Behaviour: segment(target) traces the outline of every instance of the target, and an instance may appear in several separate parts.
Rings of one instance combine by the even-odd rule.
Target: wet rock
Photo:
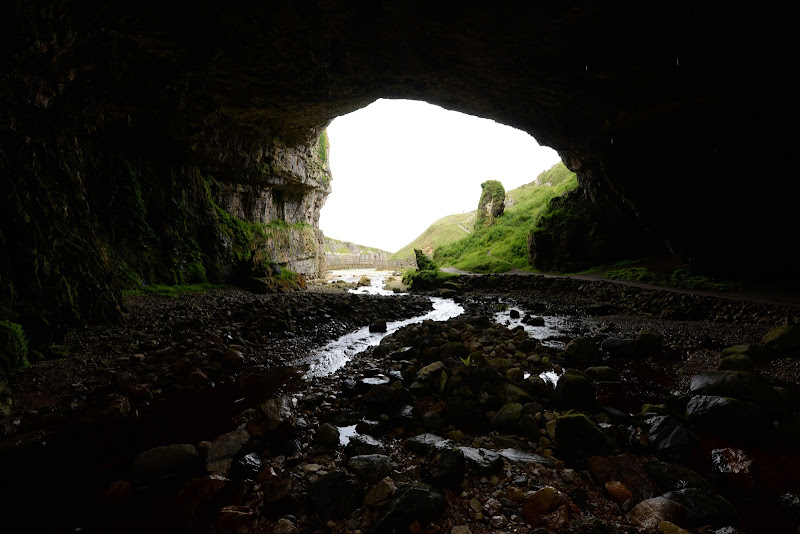
[[[699,474],[692,470],[681,465],[657,461],[645,462],[643,467],[662,492],[670,491],[689,488],[698,488],[711,489],[711,484]]]
[[[436,486],[454,489],[458,487],[464,479],[466,470],[466,463],[464,453],[459,449],[455,447],[439,447],[430,451],[425,460],[424,467],[424,478]]]
[[[340,445],[340,432],[338,428],[328,423],[325,423],[320,426],[315,435],[315,442],[325,447],[336,448]]]
[[[226,477],[232,464],[233,460],[250,437],[249,433],[243,429],[239,429],[220,436],[215,439],[208,451],[206,458],[206,468],[210,473]]]
[[[505,405],[499,410],[496,413],[492,419],[492,425],[501,432],[512,433],[517,433],[520,429],[520,420],[522,409],[522,405],[518,403],[510,403]]]
[[[376,333],[383,333],[387,332],[387,321],[383,319],[373,321],[368,328],[369,332]]]
[[[262,461],[256,453],[249,453],[234,461],[229,469],[228,476],[232,481],[252,480],[256,479],[263,467]]]
[[[346,516],[361,506],[363,499],[363,491],[355,476],[341,471],[333,471],[319,478],[311,487],[309,491],[310,502],[313,510],[325,521],[332,519],[338,519]]]
[[[406,534],[409,530],[409,526],[416,521],[424,528],[428,524],[441,516],[447,506],[447,502],[441,492],[426,484],[420,483],[413,483],[398,489],[382,515],[377,519],[374,525],[374,531],[389,534]]]
[[[351,456],[347,463],[347,469],[358,476],[364,481],[371,485],[376,483],[388,475],[399,466],[387,456],[380,454],[366,454],[366,455]]]
[[[659,354],[662,350],[662,348],[664,337],[660,332],[648,329],[644,329],[637,333],[637,336],[635,341],[636,351],[646,355]]]
[[[587,338],[577,338],[570,341],[565,348],[565,361],[569,364],[575,366],[585,366],[600,360],[601,356],[600,351],[595,342]]]
[[[375,439],[367,435],[358,435],[351,437],[344,449],[344,453],[347,458],[351,458],[355,456],[368,455],[381,455],[386,453],[385,448],[383,444]]]
[[[382,507],[394,493],[397,489],[394,481],[390,477],[386,477],[375,485],[366,495],[364,499],[364,504],[373,509]]]
[[[593,366],[584,370],[587,378],[593,382],[619,382],[619,373],[617,370],[607,366]]]
[[[423,433],[406,440],[403,447],[410,452],[419,456],[426,456],[430,451],[436,447],[445,446],[449,445],[450,441],[437,435],[428,433]]]
[[[289,397],[285,396],[279,398],[271,399],[262,404],[257,412],[251,419],[248,424],[248,431],[252,434],[258,436],[263,436],[269,433],[277,433],[284,437],[291,435],[294,431],[295,425],[292,403]]]
[[[195,447],[189,444],[174,444],[154,448],[140,454],[134,459],[130,469],[130,476],[132,480],[149,482],[167,478],[185,478],[197,472],[201,466],[200,457]]]
[[[496,451],[498,455],[512,463],[533,464],[538,464],[550,468],[554,467],[554,462],[551,458],[546,458],[537,454],[512,448],[506,448]]]
[[[678,525],[685,524],[687,513],[684,506],[663,496],[659,496],[645,500],[639,503],[629,512],[628,517],[631,522],[645,532],[657,532],[660,523],[666,521]]]
[[[633,500],[631,504],[635,504],[658,495],[660,493],[658,488],[648,475],[647,471],[639,464],[636,457],[628,454],[608,457],[592,457],[587,459],[586,464],[595,480],[608,488],[608,482],[618,482],[622,484]]]
[[[748,442],[763,441],[770,438],[772,434],[772,420],[764,410],[754,403],[726,397],[698,395],[691,398],[687,406],[687,420],[691,426],[740,442]]]
[[[490,475],[499,472],[503,467],[503,460],[499,454],[488,449],[468,447],[460,447],[470,469],[477,474],[484,475]]]
[[[774,328],[764,335],[761,341],[762,345],[769,351],[776,353],[781,353],[793,351],[800,349],[800,328],[792,325],[782,325]]]
[[[732,354],[721,359],[719,363],[719,370],[744,371],[752,371],[753,367],[753,361],[749,356],[742,354]]]
[[[583,414],[575,414],[558,417],[555,421],[554,430],[554,436],[559,457],[570,459],[581,460],[591,456],[602,456],[611,452],[612,446],[607,436],[598,428]]]
[[[674,463],[686,463],[689,459],[692,448],[697,440],[688,428],[684,426],[680,420],[672,416],[653,415],[646,419],[649,426],[648,437],[650,449],[662,460]]]
[[[526,522],[534,528],[541,527],[547,528],[551,530],[558,530],[564,527],[569,519],[569,509],[568,505],[569,501],[563,493],[553,487],[547,486],[537,491],[528,497],[525,502],[522,509],[522,515]]]
[[[513,384],[507,382],[500,385],[498,393],[498,397],[501,403],[505,404],[514,403],[526,404],[533,401],[532,397],[528,392]]]
[[[739,449],[729,448],[715,449],[711,451],[712,465],[712,473],[715,479],[725,486],[733,489],[741,493],[752,493],[756,487],[756,483],[753,460],[743,451]]]
[[[690,392],[695,395],[703,395],[727,397],[753,402],[774,413],[783,413],[780,397],[767,379],[756,373],[737,371],[713,371],[696,375],[692,379],[690,385]]]
[[[713,527],[722,527],[730,525],[738,526],[738,517],[735,510],[728,501],[712,491],[705,489],[690,488],[677,490],[666,493],[664,497],[683,505],[687,513],[686,526],[694,526],[709,525]]]
[[[561,406],[575,408],[581,408],[590,407],[596,403],[596,392],[594,384],[589,380],[583,376],[568,373],[564,373],[559,379],[555,389],[554,400]]]

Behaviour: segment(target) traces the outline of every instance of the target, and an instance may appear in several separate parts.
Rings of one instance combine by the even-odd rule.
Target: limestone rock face
[[[764,154],[793,154],[792,119],[793,85],[784,79],[794,51],[788,6],[756,11],[687,3],[666,5],[622,0],[600,3],[582,0],[568,5],[515,1],[491,10],[481,3],[431,5],[420,0],[397,3],[267,3],[245,0],[220,11],[215,1],[199,0],[190,8],[155,1],[105,3],[32,0],[22,9],[4,5],[0,14],[0,47],[4,74],[0,83],[0,294],[4,307],[49,318],[41,327],[119,316],[120,259],[162,282],[178,282],[187,265],[200,260],[211,278],[224,279],[231,271],[241,233],[216,208],[257,221],[305,222],[315,229],[315,211],[329,190],[324,178],[327,146],[318,136],[333,118],[365,106],[380,97],[418,99],[515,126],[556,150],[581,183],[578,195],[588,203],[625,207],[632,217],[697,267],[736,274],[790,278],[798,269],[785,229],[796,229],[792,195],[781,194],[784,177],[776,173],[770,188],[756,178],[771,173]],[[577,226],[551,234],[551,243],[531,243],[537,259],[548,249],[563,250],[561,239],[581,238],[597,250],[608,248]],[[203,180],[212,175],[215,183],[210,200]]]

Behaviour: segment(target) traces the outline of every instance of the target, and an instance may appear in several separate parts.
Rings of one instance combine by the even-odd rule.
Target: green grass
[[[461,226],[472,232],[477,211],[464,213],[446,216],[433,223],[421,234],[410,243],[390,256],[389,260],[414,260],[414,249],[419,249],[430,255],[438,247],[453,243],[468,235]]]
[[[696,273],[686,267],[680,267],[669,273],[655,273],[643,266],[621,266],[619,268],[603,271],[602,275],[607,278],[656,285],[693,290],[710,291],[730,291],[740,289],[740,284],[734,281],[717,279]]]
[[[551,199],[577,187],[577,176],[560,163],[539,175],[534,182],[506,192],[506,197],[510,202],[503,215],[497,218],[493,226],[476,230],[471,234],[448,244],[440,245],[434,250],[434,259],[442,266],[450,266],[467,271],[484,273],[509,271],[515,268],[529,269],[527,244],[529,234],[537,230],[540,218],[551,216],[548,211]]]

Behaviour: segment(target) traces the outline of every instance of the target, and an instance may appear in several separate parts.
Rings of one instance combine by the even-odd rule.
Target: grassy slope
[[[537,220],[545,211],[551,199],[577,186],[577,177],[560,163],[538,176],[536,181],[507,192],[507,198],[513,199],[513,205],[507,207],[504,214],[491,227],[482,229],[457,241],[436,248],[434,258],[441,266],[451,266],[461,269],[476,272],[504,272],[516,268],[526,268],[528,264],[527,243],[528,235],[535,229]]]
[[[414,249],[420,249],[430,256],[437,247],[452,243],[468,235],[459,225],[459,223],[468,230],[472,231],[475,220],[476,211],[466,213],[451,215],[442,218],[433,223],[421,234],[410,243],[393,254],[390,259],[395,260],[414,259]]]

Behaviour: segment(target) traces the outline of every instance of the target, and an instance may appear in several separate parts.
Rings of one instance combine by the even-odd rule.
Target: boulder
[[[601,357],[600,351],[595,342],[587,338],[577,338],[570,341],[565,348],[565,360],[569,365],[578,366],[585,366],[599,361]]]
[[[501,456],[496,452],[484,448],[460,447],[461,450],[470,469],[477,474],[482,475],[490,475],[500,472],[503,468],[503,461]]]
[[[709,525],[714,528],[738,525],[739,521],[736,511],[727,500],[710,490],[697,488],[688,488],[667,492],[663,497],[680,504],[686,509],[686,526],[693,527],[705,525]]]
[[[769,351],[775,353],[782,353],[800,350],[800,327],[789,325],[782,325],[774,328],[765,334],[761,341],[762,345]]]
[[[664,338],[663,334],[654,330],[648,329],[644,329],[637,333],[635,341],[636,351],[643,354],[648,355],[657,354],[661,352]]]
[[[659,488],[663,492],[689,488],[696,488],[711,489],[711,483],[694,471],[684,466],[660,461],[651,461],[645,463],[643,467],[651,478]]]
[[[572,408],[584,408],[593,406],[596,402],[596,392],[594,384],[584,376],[566,373],[559,378],[556,386],[554,396],[555,402],[560,406]]]
[[[382,443],[368,435],[357,435],[351,437],[344,449],[344,453],[347,458],[363,455],[381,454],[385,454],[385,448]]]
[[[358,476],[362,480],[371,485],[376,483],[391,473],[397,467],[397,463],[392,460],[388,456],[380,454],[368,454],[364,455],[352,456],[347,463],[347,469]]]
[[[369,332],[376,333],[383,333],[387,332],[387,321],[383,319],[373,321],[368,328]]]
[[[636,505],[628,514],[630,521],[644,532],[659,532],[659,525],[663,522],[668,522],[679,525],[685,524],[687,513],[685,508],[679,503],[662,496],[645,500]]]
[[[330,448],[337,448],[340,444],[340,433],[338,428],[328,423],[325,423],[320,426],[315,435],[315,442],[320,445]]]
[[[520,420],[522,409],[522,405],[518,403],[510,403],[505,405],[499,410],[497,411],[492,419],[492,425],[501,432],[510,433],[518,433],[520,429]]]
[[[608,437],[583,414],[573,414],[559,417],[555,419],[554,434],[558,456],[566,459],[583,460],[588,457],[606,455],[612,451],[613,447]]]
[[[398,489],[385,509],[384,513],[380,515],[374,524],[374,532],[389,534],[407,534],[411,525],[417,522],[423,528],[433,521],[440,517],[448,506],[444,496],[441,492],[426,484],[420,483],[412,483]]]
[[[342,471],[333,471],[321,477],[309,488],[309,497],[312,508],[320,517],[324,521],[345,517],[361,506],[363,499],[363,491],[361,485],[354,476]]]
[[[522,515],[527,524],[535,528],[546,528],[552,530],[559,530],[565,526],[569,518],[569,500],[562,492],[550,486],[546,486],[533,493],[526,499],[522,509]]]
[[[227,476],[234,458],[239,452],[250,437],[247,431],[243,429],[238,429],[216,438],[209,449],[206,456],[206,470],[212,474],[223,476]]]
[[[687,421],[694,428],[740,442],[750,442],[765,441],[773,436],[772,420],[764,409],[751,402],[726,397],[698,395],[691,398],[687,406]]]
[[[692,448],[697,440],[688,428],[678,418],[667,415],[651,415],[646,420],[649,426],[648,439],[650,448],[659,459],[669,462],[678,463],[684,463],[689,461]]]
[[[425,460],[423,472],[426,480],[438,487],[444,487],[452,489],[458,488],[464,479],[466,471],[466,462],[464,453],[459,449],[455,447],[439,447],[430,451]]]
[[[786,412],[780,397],[769,381],[758,373],[738,371],[713,371],[693,376],[690,385],[690,392],[695,395],[707,395],[727,397],[754,402],[773,413],[780,414]]]
[[[718,366],[719,370],[744,371],[752,371],[753,367],[753,362],[751,358],[744,354],[731,354],[733,355],[726,356],[721,359]]]
[[[162,479],[183,479],[199,472],[202,465],[198,452],[194,446],[189,444],[174,444],[153,448],[138,455],[131,465],[129,475],[133,481],[153,482]]]
[[[434,434],[426,433],[412,437],[406,440],[403,447],[410,452],[419,456],[426,456],[433,448],[443,446],[448,446],[450,441]]]
[[[586,462],[588,468],[594,479],[608,488],[608,484],[614,482],[622,484],[630,495],[633,504],[659,495],[658,487],[650,478],[646,470],[642,467],[634,456],[626,454],[615,456],[603,457],[599,456],[588,458]],[[610,492],[621,488],[612,483]],[[617,494],[625,493],[621,491]]]

